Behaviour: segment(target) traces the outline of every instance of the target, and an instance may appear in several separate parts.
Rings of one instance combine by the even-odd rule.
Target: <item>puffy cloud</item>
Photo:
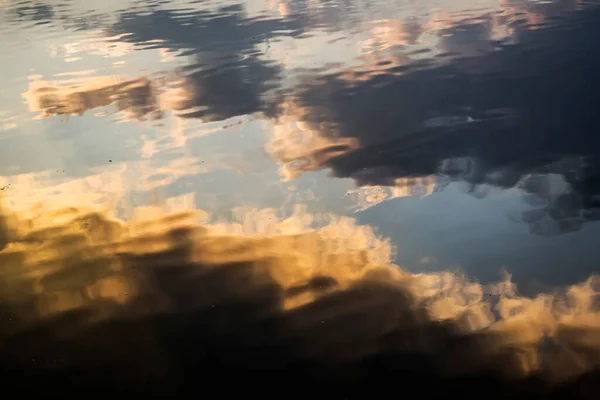
[[[1,222],[3,249],[0,253],[0,302],[5,320],[0,330],[0,357],[7,383],[35,385],[39,393],[100,391],[157,394],[203,393],[210,387],[226,394],[241,390],[269,397],[320,394],[348,398],[387,393],[433,395],[449,395],[535,398],[564,393],[585,398],[594,388],[590,375],[597,373],[600,323],[595,302],[599,282],[594,278],[556,293],[522,298],[510,279],[486,287],[452,272],[410,275],[389,262],[392,246],[367,226],[357,226],[353,220],[331,217],[330,222],[317,228],[311,215],[301,211],[287,220],[278,220],[268,211],[247,213],[238,210],[239,226],[209,223],[209,216],[192,210],[169,213],[159,207],[139,209],[131,221],[125,222],[97,210],[40,207],[35,212],[4,210]]]

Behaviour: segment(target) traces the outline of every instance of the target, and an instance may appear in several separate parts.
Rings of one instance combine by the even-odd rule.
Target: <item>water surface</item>
[[[578,287],[599,270],[600,186],[598,118],[600,10],[597,1],[567,0],[533,1],[520,0],[366,1],[359,0],[135,1],[4,1],[0,3],[0,76],[0,187],[4,213],[0,222],[0,255],[19,271],[7,278],[5,299],[32,296],[15,315],[30,312],[37,317],[81,309],[99,298],[137,310],[132,293],[153,292],[151,311],[162,310],[161,298],[145,285],[160,275],[158,254],[172,247],[189,249],[175,256],[173,263],[251,263],[290,266],[289,276],[274,267],[256,279],[261,289],[241,297],[249,302],[260,291],[266,309],[277,303],[296,331],[308,320],[319,324],[320,290],[355,294],[353,285],[384,276],[419,300],[432,299],[432,320],[454,320],[470,333],[491,327],[508,336],[505,321],[518,314],[543,326],[530,342],[538,344],[569,316],[583,314],[592,327],[596,280]],[[224,241],[209,256],[189,250],[199,237],[183,235],[163,213],[193,211],[197,222]],[[99,272],[69,280],[67,272],[88,258],[115,260],[118,278]],[[151,252],[157,258],[132,261],[133,265],[151,265],[148,281],[133,283],[124,278],[133,267],[121,259],[123,253]],[[394,302],[386,298],[361,307],[371,288],[348,300],[362,317]],[[180,276],[157,292],[170,294],[194,290]],[[556,290],[571,294],[568,312],[546,297]],[[399,267],[419,282],[409,293]],[[480,310],[504,300],[518,301],[519,305]],[[101,230],[101,244],[78,228]],[[263,282],[290,295],[286,301],[264,287]],[[245,273],[234,284],[208,280],[219,287],[237,288]],[[204,299],[203,308],[228,296]],[[533,360],[523,375],[539,371]],[[575,356],[584,373],[590,366]],[[321,332],[310,338],[319,348]],[[79,208],[96,210],[84,218]],[[586,342],[591,355],[599,347]]]

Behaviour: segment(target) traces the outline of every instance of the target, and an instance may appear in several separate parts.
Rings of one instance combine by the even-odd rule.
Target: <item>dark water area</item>
[[[0,358],[5,386],[35,384],[40,393],[136,393],[146,396],[205,395],[214,385],[222,394],[253,393],[264,396],[358,398],[417,395],[508,398],[597,398],[600,351],[596,275],[600,266],[600,148],[597,94],[600,90],[600,5],[597,1],[455,0],[431,1],[390,0],[104,1],[59,0],[35,1],[0,0],[0,76],[0,325]]]

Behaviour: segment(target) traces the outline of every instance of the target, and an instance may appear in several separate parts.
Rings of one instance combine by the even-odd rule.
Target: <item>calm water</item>
[[[354,216],[397,243],[396,263],[413,272],[457,268],[483,281],[497,280],[503,268],[522,282],[575,283],[597,270],[598,198],[596,92],[600,57],[594,49],[597,26],[595,3],[572,0],[535,1],[271,1],[225,2],[145,1],[88,3],[83,1],[5,1],[0,9],[3,87],[0,92],[0,183],[10,203],[21,205],[51,196],[67,202],[114,205],[126,219],[135,207],[173,197],[229,221],[233,208],[270,209],[285,217],[301,204],[310,212]]]
[[[600,269],[600,135],[600,50],[600,3],[593,0],[414,0],[286,0],[208,1],[60,0],[32,1],[0,0],[0,190],[7,208],[27,210],[41,201],[58,207],[83,206],[111,209],[120,220],[132,221],[145,205],[174,211],[203,209],[205,221],[238,232],[269,235],[279,232],[273,221],[292,221],[296,233],[308,224],[319,229],[337,221],[337,235],[353,235],[356,223],[374,228],[361,236],[372,248],[385,247],[380,259],[416,274],[455,270],[483,283],[499,282],[507,271],[523,293],[532,294],[584,281]]]

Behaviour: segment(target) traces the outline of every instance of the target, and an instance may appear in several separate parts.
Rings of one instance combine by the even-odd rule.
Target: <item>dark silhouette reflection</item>
[[[224,119],[238,115],[267,112],[265,94],[276,86],[280,69],[278,65],[260,57],[270,39],[283,35],[298,35],[301,31],[300,23],[287,19],[249,18],[241,4],[222,8],[214,11],[191,12],[184,17],[175,11],[153,9],[128,12],[121,15],[118,23],[110,28],[110,35],[124,35],[118,40],[141,44],[155,42],[157,47],[173,50],[183,50],[183,54],[193,55],[193,60],[189,66],[178,71],[170,82],[173,91],[169,105],[183,116],[211,121]]]
[[[295,36],[301,33],[301,26],[298,21],[284,19],[248,18],[242,4],[212,10],[191,12],[182,17],[179,12],[159,9],[149,6],[121,14],[118,22],[105,29],[110,41],[117,43],[134,43],[145,48],[159,48],[170,51],[176,51],[191,58],[190,65],[168,73],[166,77],[153,79],[106,77],[67,88],[37,85],[28,92],[34,103],[33,109],[43,112],[42,116],[63,115],[79,115],[88,110],[116,103],[119,110],[128,112],[135,119],[156,118],[162,115],[161,111],[176,111],[181,117],[200,118],[207,122],[221,120],[240,115],[259,113],[269,114],[271,108],[266,96],[269,91],[277,87],[281,66],[260,56],[270,40],[281,35]]]
[[[529,224],[532,232],[544,235],[551,235],[578,230],[585,221],[597,221],[600,217],[600,188],[598,178],[597,159],[590,157],[580,157],[578,158],[565,158],[540,168],[534,173],[527,176],[518,183],[518,187],[529,195],[524,199],[532,207],[522,213],[521,219]]]
[[[0,304],[3,322],[0,328],[0,365],[5,390],[22,390],[27,387],[29,393],[52,395],[128,394],[150,396],[197,396],[215,390],[221,395],[251,394],[271,398],[316,395],[337,398],[369,398],[389,395],[389,391],[416,393],[424,397],[445,396],[539,399],[544,398],[592,399],[599,393],[598,374],[600,343],[595,339],[600,325],[592,299],[598,288],[595,280],[568,288],[564,298],[519,298],[506,282],[486,289],[449,274],[411,276],[392,265],[374,262],[368,249],[344,245],[344,238],[333,229],[293,234],[227,236],[189,222],[189,215],[174,215],[126,224],[101,214],[71,209],[48,211],[43,217],[4,213],[8,244],[0,253]]]
[[[438,56],[397,63],[395,57],[358,69],[307,80],[282,106],[281,126],[288,126],[292,120],[297,124],[276,137],[270,147],[271,153],[281,162],[284,173],[289,180],[306,171],[329,167],[337,177],[353,177],[359,185],[394,186],[399,178],[436,177],[438,189],[452,181],[466,181],[472,195],[484,196],[490,186],[505,188],[514,187],[528,175],[560,174],[568,183],[562,197],[547,199],[545,209],[554,221],[553,232],[577,229],[583,220],[596,218],[598,187],[596,116],[595,94],[600,88],[600,55],[594,51],[594,38],[599,32],[600,11],[591,6],[575,13],[573,2],[559,2],[530,9],[507,9],[503,15],[488,14],[466,20],[445,22],[438,16],[429,21],[430,31],[440,35]],[[516,21],[521,29],[510,40],[491,40],[490,33],[504,24],[514,28]],[[542,234],[544,229],[539,225],[531,230]],[[522,18],[533,13],[532,21]]]
[[[13,1],[1,5],[7,9],[3,16],[3,21],[8,25],[17,25],[21,28],[29,28],[41,25],[59,25],[64,28],[80,31],[101,28],[105,23],[109,16],[104,13],[99,13],[92,9],[85,14],[77,13],[72,10],[73,2],[69,0],[58,2],[32,1],[24,0],[26,1]],[[24,22],[33,22],[33,24],[24,24]]]
[[[245,59],[242,64],[233,62],[222,65],[208,65],[201,70],[188,73],[182,72],[183,78],[175,79],[171,84],[175,90],[175,97],[167,93],[167,101],[179,116],[186,118],[199,118],[206,122],[217,121],[241,115],[254,114],[260,112],[269,113],[268,104],[263,97],[268,90],[276,87],[276,78],[280,71],[275,64],[262,62],[256,57],[252,56]],[[188,69],[193,70],[199,68],[195,66]]]
[[[54,19],[55,15],[54,9],[52,5],[35,2],[19,2],[19,4],[14,8],[9,16],[16,20],[25,21],[34,21],[38,24],[50,23]]]

